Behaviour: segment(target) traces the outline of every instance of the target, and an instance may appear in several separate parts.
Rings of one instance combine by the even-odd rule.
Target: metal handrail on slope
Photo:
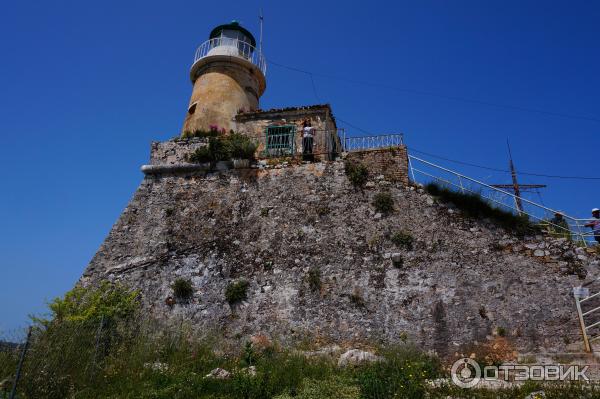
[[[408,154],[410,171],[413,182],[423,183],[435,181],[459,190],[463,193],[477,194],[488,201],[493,205],[499,206],[517,214],[523,214],[533,220],[541,222],[555,231],[550,234],[567,237],[580,242],[585,246],[590,245],[590,238],[593,238],[593,232],[585,232],[585,223],[591,219],[577,219],[561,212],[569,228],[550,222],[548,216],[560,212],[522,197],[520,199],[525,205],[523,210],[519,210],[517,206],[517,198],[515,194],[508,192],[444,167]],[[417,175],[426,177],[421,181],[417,180]],[[422,169],[417,168],[414,164],[423,164]],[[443,171],[444,177],[439,176]],[[422,170],[428,168],[428,171]]]
[[[585,302],[596,298],[600,295],[600,291],[593,294],[590,293],[590,289],[584,286],[574,287],[573,289],[573,293],[575,301],[579,324],[582,335],[585,352],[593,352],[592,342],[596,341],[600,339],[600,333],[598,328],[600,325],[600,320],[597,312],[600,311],[600,306],[598,306],[598,301],[591,302],[592,307],[584,311],[583,307]],[[589,319],[591,315],[593,318]]]

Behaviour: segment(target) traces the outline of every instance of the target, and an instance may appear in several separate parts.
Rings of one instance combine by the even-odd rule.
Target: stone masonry
[[[402,145],[397,147],[387,149],[356,152],[352,152],[347,155],[347,159],[351,161],[361,163],[367,167],[372,176],[382,175],[387,180],[394,182],[399,182],[408,185],[409,181],[408,170],[408,159],[406,146]]]
[[[500,329],[506,332],[506,339],[517,351],[564,351],[569,342],[578,341],[578,326],[570,290],[598,263],[592,258],[581,258],[569,242],[535,237],[518,238],[487,220],[471,220],[451,205],[441,203],[418,188],[407,184],[406,174],[373,174],[364,190],[353,188],[344,173],[343,160],[313,164],[264,167],[216,172],[167,173],[147,175],[83,274],[80,284],[93,285],[103,280],[118,281],[140,290],[145,311],[152,317],[169,322],[187,320],[200,332],[217,331],[233,338],[261,333],[285,343],[309,338],[340,344],[396,342],[404,336],[423,347],[446,355],[474,343],[486,342]],[[171,284],[178,278],[190,279],[195,292],[191,301],[170,306],[164,302],[172,294]],[[249,284],[247,300],[230,306],[223,295],[227,285],[244,278]],[[394,198],[394,213],[382,216],[372,205],[374,196],[384,190]],[[154,145],[153,162],[172,162],[182,145]],[[378,154],[372,163],[366,155],[354,155],[374,168],[402,161],[404,149],[393,155]],[[394,244],[393,235],[400,232],[413,238],[411,247]],[[318,286],[308,283],[315,271],[320,276]]]

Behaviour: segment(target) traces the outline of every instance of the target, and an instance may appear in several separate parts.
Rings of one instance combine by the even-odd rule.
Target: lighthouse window
[[[194,113],[196,109],[197,104],[196,102],[192,104],[191,104],[188,109],[188,114],[190,114],[190,115],[194,114]]]
[[[268,155],[273,156],[290,155],[294,153],[296,127],[293,125],[286,125],[282,126],[268,126],[266,129],[266,151]]]

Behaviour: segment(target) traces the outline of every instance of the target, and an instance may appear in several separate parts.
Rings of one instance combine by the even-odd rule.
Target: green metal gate
[[[282,125],[280,126],[268,126],[265,130],[265,155],[272,157],[287,156],[295,154],[295,145],[296,125]]]

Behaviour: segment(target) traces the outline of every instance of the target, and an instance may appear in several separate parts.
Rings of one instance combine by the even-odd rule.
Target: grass
[[[426,381],[446,376],[439,360],[409,344],[379,348],[376,352],[384,361],[344,368],[338,367],[335,357],[307,357],[293,347],[285,348],[275,347],[271,350],[257,350],[249,342],[224,341],[222,336],[199,336],[186,324],[159,325],[142,317],[135,293],[120,286],[104,284],[97,288],[80,288],[52,302],[55,306],[50,308],[51,318],[36,323],[16,395],[22,399],[59,399],[66,398],[89,399],[151,399],[292,399],[383,399],[402,398],[413,399],[458,397],[478,399],[523,398],[532,392],[543,389],[547,398],[600,398],[599,387],[581,384],[545,385],[529,383],[517,388],[492,391],[476,389],[465,390],[452,386],[432,387]],[[19,352],[14,350],[0,351],[0,381],[13,378]],[[204,377],[219,366],[233,374],[228,380],[217,380]],[[256,368],[256,376],[243,370],[250,365]],[[0,397],[6,397],[0,389]]]
[[[34,335],[18,389],[18,397],[24,399],[46,398],[50,399],[69,398],[90,399],[94,398],[216,399],[289,399],[293,398],[308,399],[381,399],[404,398],[413,399],[459,397],[478,398],[521,398],[543,387],[536,384],[527,384],[519,388],[490,391],[474,389],[463,390],[453,386],[433,388],[426,381],[444,376],[444,371],[438,359],[407,344],[378,349],[378,353],[385,361],[340,369],[333,358],[305,357],[299,351],[284,349],[260,352],[252,350],[248,344],[224,347],[219,339],[196,337],[187,327],[167,329],[163,326],[163,334],[156,335],[155,326],[135,319],[122,319],[98,332],[97,326],[90,326],[77,322],[60,322],[47,329],[37,329]],[[579,385],[557,385],[543,388],[548,398],[598,398],[600,393],[597,387],[583,387]],[[0,353],[0,380],[13,377],[18,353]],[[231,378],[224,380],[204,378],[217,366],[233,373]],[[256,376],[250,375],[242,370],[250,364],[256,368]]]
[[[107,329],[101,338],[102,350],[95,351],[96,329],[64,322],[50,330],[36,332],[19,387],[19,398],[65,398],[159,398],[170,399],[199,398],[239,399],[299,398],[312,399],[339,398],[356,399],[363,398],[422,397],[409,395],[413,392],[424,392],[426,378],[437,376],[440,371],[436,359],[408,347],[386,349],[382,354],[386,359],[386,364],[339,368],[335,358],[304,357],[300,352],[286,349],[260,352],[250,350],[248,344],[222,352],[214,340],[197,338],[187,330],[170,330],[160,337],[151,335],[152,326],[138,325],[138,321],[121,320],[115,329]],[[225,380],[217,380],[205,378],[217,366],[232,373],[232,378]],[[242,370],[250,364],[256,368],[256,375],[252,376]],[[0,378],[10,376],[14,368],[3,369]],[[11,359],[10,365],[15,366],[16,353]]]
[[[475,194],[467,193],[461,193],[441,186],[435,183],[430,183],[425,186],[425,190],[430,194],[441,199],[442,201],[454,204],[457,208],[461,210],[465,216],[478,219],[488,218],[508,231],[513,233],[518,236],[522,236],[540,233],[540,228],[529,220],[527,216],[522,216],[516,215],[511,212],[493,207],[480,196]]]

